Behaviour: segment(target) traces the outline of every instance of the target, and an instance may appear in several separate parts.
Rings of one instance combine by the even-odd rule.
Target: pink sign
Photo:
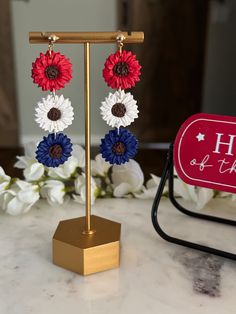
[[[206,187],[211,189],[220,190],[232,193],[236,193],[236,117],[213,115],[200,113],[192,116],[184,122],[177,135],[174,145],[174,163],[178,174],[181,179],[187,183],[198,186]]]

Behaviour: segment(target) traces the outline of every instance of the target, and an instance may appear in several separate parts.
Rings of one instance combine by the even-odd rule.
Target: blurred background
[[[46,93],[41,91],[31,80],[31,65],[41,51],[46,52],[47,45],[30,45],[28,39],[28,31],[115,31],[119,29],[125,31],[145,31],[145,44],[125,46],[136,54],[142,66],[142,79],[131,91],[139,103],[140,116],[130,127],[140,141],[140,148],[137,159],[146,173],[160,174],[169,143],[174,140],[177,130],[187,117],[197,112],[203,112],[230,115],[236,115],[236,86],[235,82],[236,72],[236,41],[235,37],[236,23],[236,0],[231,0],[66,0],[1,0],[0,7],[0,164],[11,175],[15,174],[13,167],[16,154],[20,154],[24,144],[30,141],[39,141],[45,134],[34,121],[34,106]],[[101,138],[109,129],[101,118],[99,109],[100,103],[111,90],[107,87],[102,77],[102,71],[105,60],[109,54],[115,52],[116,45],[93,45],[91,51],[91,105],[92,135],[93,155],[98,152]],[[56,44],[55,49],[69,57],[73,64],[73,79],[67,87],[58,93],[70,98],[75,110],[75,119],[73,125],[64,131],[77,143],[84,144],[83,87],[83,45],[62,45]]]

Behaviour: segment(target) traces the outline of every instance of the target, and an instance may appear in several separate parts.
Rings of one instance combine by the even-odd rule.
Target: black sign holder
[[[158,189],[153,203],[151,215],[153,225],[157,233],[165,240],[169,242],[173,243],[193,249],[198,250],[216,255],[234,260],[236,260],[236,254],[235,254],[221,250],[196,243],[173,237],[164,232],[159,223],[158,218],[158,209],[164,188],[168,179],[169,199],[176,209],[185,214],[192,217],[229,225],[236,226],[236,221],[215,216],[208,215],[195,212],[187,209],[180,205],[176,199],[174,195],[174,189],[173,156],[173,144],[171,144],[168,153],[167,158]]]

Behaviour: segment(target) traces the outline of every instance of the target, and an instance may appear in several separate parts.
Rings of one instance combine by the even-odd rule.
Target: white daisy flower
[[[58,132],[62,131],[70,125],[71,125],[74,118],[73,108],[69,99],[65,99],[63,95],[59,96],[50,94],[46,98],[42,98],[42,100],[37,104],[35,116],[36,116],[35,120],[43,130],[51,132]]]
[[[129,92],[125,94],[124,90],[120,89],[113,94],[109,92],[109,94],[102,103],[102,105],[100,108],[102,117],[111,127],[115,127],[119,128],[121,126],[125,127],[131,124],[134,120],[134,119],[138,117],[138,108],[136,104],[137,102]]]

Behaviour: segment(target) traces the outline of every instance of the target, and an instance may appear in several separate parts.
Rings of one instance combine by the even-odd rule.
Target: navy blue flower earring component
[[[117,129],[117,128],[113,130],[108,131],[110,132],[100,141],[102,142],[100,147],[101,149],[102,156],[104,159],[112,164],[117,164],[119,165],[124,163],[128,161],[135,156],[137,152],[138,142],[134,135],[129,131],[123,128]]]
[[[36,159],[41,163],[48,167],[58,167],[59,165],[64,163],[71,155],[72,149],[72,145],[71,141],[67,136],[62,133],[58,133],[56,134],[52,133],[45,137],[44,137],[42,141],[38,144],[36,154]]]

